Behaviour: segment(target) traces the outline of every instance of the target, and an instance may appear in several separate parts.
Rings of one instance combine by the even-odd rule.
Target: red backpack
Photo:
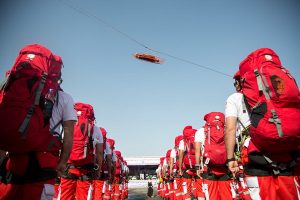
[[[253,52],[245,59],[241,62],[239,68],[241,77],[242,91],[247,109],[250,116],[251,124],[250,130],[251,140],[256,147],[265,154],[288,153],[299,149],[300,143],[300,124],[298,120],[300,119],[300,93],[295,80],[286,68],[282,67],[278,56],[273,50],[266,48],[262,48]]]
[[[0,149],[11,152],[20,153],[35,151],[46,151],[59,150],[60,144],[58,137],[54,137],[50,131],[49,120],[52,115],[52,108],[54,103],[57,99],[57,93],[60,88],[59,84],[61,75],[62,61],[60,57],[54,54],[48,49],[38,44],[32,44],[22,48],[12,68],[7,74],[7,78],[4,84],[1,86],[0,95]]]
[[[102,134],[103,140],[103,148],[105,151],[106,147],[106,143],[107,133],[106,129],[105,129],[102,127],[100,127],[100,130]]]
[[[208,165],[209,166],[216,166],[225,165],[226,161],[226,151],[224,137],[224,129],[225,117],[223,113],[219,112],[210,112],[203,117],[206,122],[204,126],[205,134],[205,139],[203,155],[204,163]]]
[[[194,147],[195,134],[197,130],[192,128],[192,126],[186,126],[183,130],[183,137],[186,150],[185,155],[183,159],[183,163],[184,163],[186,169],[194,169],[195,165],[195,145]]]
[[[91,105],[83,103],[75,103],[74,107],[77,112],[77,116],[78,118],[77,122],[74,126],[74,130],[73,143],[72,150],[68,162],[71,163],[76,166],[80,166],[93,163],[94,162],[93,145],[93,136],[94,122],[95,120],[93,107]]]
[[[107,138],[106,140],[108,144],[109,144],[112,151],[115,149],[115,140],[111,138]]]
[[[176,162],[174,163],[174,167],[172,168],[177,169],[179,168],[179,151],[178,149],[180,141],[183,140],[183,135],[179,135],[177,136],[176,137],[174,143],[174,145],[176,149]]]
[[[170,161],[171,157],[170,159],[172,149],[168,149],[170,150],[167,150],[165,158],[166,158],[167,164],[169,167],[170,165]]]
[[[121,158],[122,156],[120,151],[118,150],[114,150],[114,152],[116,155],[117,156],[116,167],[115,175],[119,176],[121,173]]]
[[[179,135],[175,137],[174,146],[178,148],[179,146],[180,141],[183,140],[183,135]]]

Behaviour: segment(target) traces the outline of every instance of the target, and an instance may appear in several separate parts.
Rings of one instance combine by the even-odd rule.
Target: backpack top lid
[[[183,138],[183,135],[178,135],[175,139],[175,147],[178,147],[180,142]]]
[[[107,131],[102,127],[100,127],[100,130],[102,134],[104,140],[105,138],[106,140]]]
[[[82,116],[91,120],[92,121],[96,120],[95,119],[94,113],[93,106],[89,105],[91,104],[87,104],[79,102],[77,103],[75,103],[74,108],[77,112],[77,117]]]
[[[225,124],[225,117],[223,113],[221,112],[209,112],[211,113],[207,113],[204,117],[205,122],[206,120],[206,124],[214,124],[216,122],[222,122],[220,123]]]
[[[115,141],[115,140],[111,138],[107,138],[107,140],[106,140],[108,144],[109,144],[111,149],[114,149]]]
[[[170,150],[167,150],[166,154],[166,158],[170,158],[171,153],[172,149],[168,149]]]
[[[121,158],[122,156],[120,151],[118,150],[114,150],[114,152],[121,161]]]
[[[160,160],[160,164],[163,164],[165,157],[161,157]]]
[[[185,127],[184,126],[183,133],[184,138],[189,138],[194,136],[197,130],[192,128],[193,127],[189,125]]]
[[[239,70],[234,74],[233,79],[238,80],[241,78],[240,71]]]
[[[239,68],[240,74],[242,78],[244,74],[249,71],[253,72],[255,68],[259,68],[257,67],[259,66],[266,63],[267,62],[271,62],[279,66],[281,66],[281,62],[278,55],[272,49],[268,48],[261,48],[256,50],[251,53],[240,63]]]
[[[16,70],[20,63],[18,62],[24,62],[25,59],[27,63],[33,64],[33,68],[37,68],[40,70],[48,73],[48,76],[55,77],[60,77],[61,75],[61,69],[63,65],[61,57],[52,53],[49,49],[39,44],[31,44],[24,47],[20,50],[19,55],[16,59],[16,61],[12,71]],[[35,59],[38,59],[39,56],[39,61],[40,62],[35,62]]]

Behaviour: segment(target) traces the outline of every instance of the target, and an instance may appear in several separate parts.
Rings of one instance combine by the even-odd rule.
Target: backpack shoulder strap
[[[20,134],[21,132],[22,137],[26,137],[26,133],[32,116],[33,115],[35,110],[35,106],[39,105],[41,94],[43,89],[46,82],[46,80],[48,75],[45,71],[44,73],[43,71],[42,78],[37,89],[35,93],[35,98],[34,102],[31,106],[27,112],[27,114],[24,120],[19,129]]]

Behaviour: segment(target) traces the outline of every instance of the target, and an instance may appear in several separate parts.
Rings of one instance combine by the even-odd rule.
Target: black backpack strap
[[[35,94],[35,98],[34,102],[29,109],[25,118],[22,124],[19,129],[20,134],[21,132],[21,137],[24,138],[26,137],[27,130],[32,116],[33,116],[35,109],[36,106],[39,105],[40,101],[41,94],[43,89],[46,82],[46,80],[48,75],[45,71],[42,75],[42,78],[37,89]]]
[[[56,132],[55,131],[55,130],[58,126],[63,124],[63,120],[60,120],[51,130],[50,128],[50,133],[51,133],[55,136],[60,137],[58,138],[62,139],[61,135],[63,131],[63,129],[61,130],[61,134],[60,134]]]

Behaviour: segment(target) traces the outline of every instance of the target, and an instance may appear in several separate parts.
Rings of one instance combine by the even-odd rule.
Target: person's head
[[[241,91],[242,87],[241,86],[241,79],[240,72],[238,71],[234,74],[233,79],[234,77],[234,85],[237,92]]]

